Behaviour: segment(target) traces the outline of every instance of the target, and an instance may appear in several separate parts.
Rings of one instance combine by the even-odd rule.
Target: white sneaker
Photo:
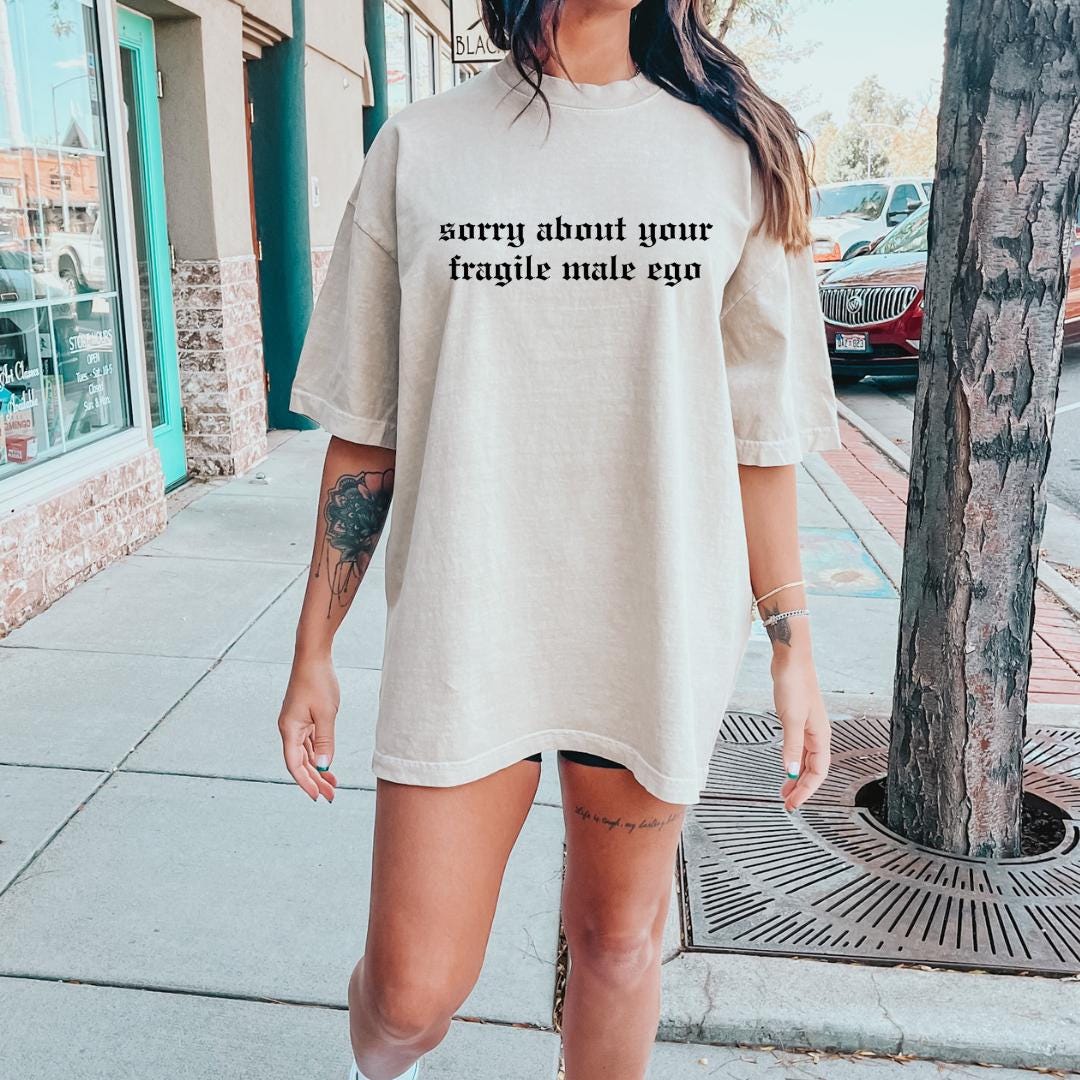
[[[418,1060],[404,1073],[399,1076],[396,1080],[417,1080],[419,1073],[419,1069],[420,1061]],[[348,1080],[367,1080],[360,1072],[354,1060],[349,1073]]]

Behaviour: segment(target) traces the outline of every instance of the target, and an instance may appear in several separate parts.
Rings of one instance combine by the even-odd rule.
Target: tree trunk
[[[1019,854],[1022,762],[1037,563],[1045,509],[1044,484],[1060,369],[1062,326],[1080,162],[1080,0],[950,0],[931,220],[921,366],[916,398],[888,778],[889,827],[915,842],[957,854],[1006,858]]]

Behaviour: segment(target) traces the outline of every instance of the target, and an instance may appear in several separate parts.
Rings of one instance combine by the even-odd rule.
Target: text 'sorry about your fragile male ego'
[[[588,282],[645,279],[671,287],[701,278],[701,262],[664,259],[665,246],[678,243],[685,253],[685,244],[708,241],[713,224],[705,222],[637,222],[632,230],[621,216],[609,222],[571,222],[558,215],[552,220],[528,225],[523,222],[450,222],[440,225],[441,242],[503,244],[509,250],[505,259],[475,259],[456,251],[449,260],[450,280],[486,282],[502,287],[517,282],[543,282],[553,280]],[[595,251],[597,244],[629,246],[645,260],[639,264],[615,249],[605,256],[549,261],[547,257],[556,244],[564,252],[567,246],[588,245]],[[536,245],[536,250],[520,251],[530,241]]]

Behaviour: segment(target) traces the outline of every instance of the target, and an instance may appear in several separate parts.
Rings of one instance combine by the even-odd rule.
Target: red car
[[[929,206],[925,205],[860,253],[847,259],[821,279],[819,289],[835,384],[853,384],[867,375],[916,375],[922,326]],[[1080,343],[1080,216],[1078,212],[1065,315],[1065,344]]]

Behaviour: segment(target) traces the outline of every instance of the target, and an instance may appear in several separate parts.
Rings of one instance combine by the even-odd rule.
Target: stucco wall
[[[252,253],[243,85],[242,32],[244,8],[262,20],[291,33],[291,0],[251,0],[242,6],[230,0],[185,0],[183,7],[163,0],[136,0],[136,4],[156,17],[158,59],[166,87],[161,110],[169,225],[178,260],[222,259]],[[320,186],[319,206],[311,206],[311,245],[317,247],[331,243],[346,199],[359,172],[363,155],[362,117],[365,63],[362,0],[308,0],[306,70],[309,170]],[[441,0],[433,0],[433,8],[446,12]]]
[[[363,83],[356,72],[343,66],[312,48],[307,48],[305,77],[309,176],[319,179],[320,206],[310,206],[310,243],[313,248],[332,244],[348,197],[358,177],[363,161]],[[309,178],[309,201],[311,194],[311,183]]]
[[[217,250],[217,240],[209,143],[209,124],[203,91],[204,63],[200,20],[189,18],[155,23],[158,63],[168,84],[168,91],[160,103],[167,214],[171,240],[183,253],[201,252],[211,255]]]
[[[157,20],[186,17],[192,14],[202,16],[216,6],[236,6],[244,9],[251,15],[287,36],[292,35],[292,0],[124,0],[125,5],[142,12]]]
[[[130,5],[154,17],[158,66],[163,75],[164,95],[159,102],[170,235],[179,259],[225,258],[252,253],[247,174],[242,45],[243,8],[232,0],[185,0],[182,5],[161,0],[133,0]],[[262,0],[247,7],[267,10],[259,16],[268,22],[282,19],[291,31],[290,0]]]
[[[450,35],[450,12],[443,0],[412,0],[413,5],[422,15],[447,41]]]
[[[292,7],[291,0],[243,0],[242,5],[251,15],[281,31],[286,36],[292,36]]]
[[[202,5],[202,17],[165,20],[156,23],[158,62],[163,74],[165,92],[160,104],[169,226],[178,259],[225,258],[252,253],[244,104],[241,8],[227,0]]]
[[[364,73],[364,35],[363,0],[306,0],[305,12],[306,32],[306,44],[359,76]]]

